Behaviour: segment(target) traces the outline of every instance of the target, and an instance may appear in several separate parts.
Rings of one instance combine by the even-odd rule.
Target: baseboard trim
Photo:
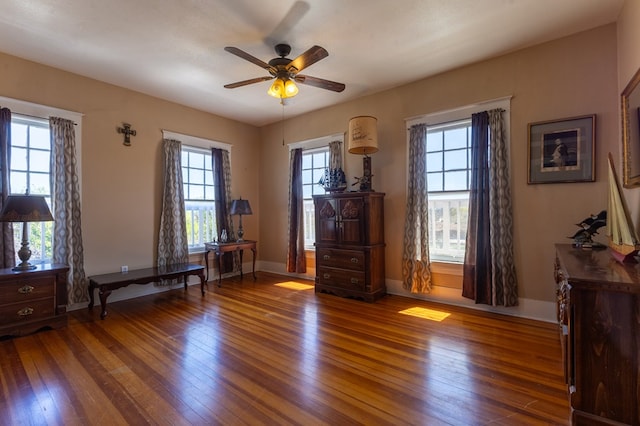
[[[556,315],[556,303],[519,297],[519,305],[507,308],[476,304],[472,301],[461,296],[459,289],[446,287],[434,286],[431,293],[425,294],[418,294],[412,293],[403,288],[401,281],[386,279],[387,293],[400,296],[462,307],[530,319],[553,323],[557,322]],[[129,299],[162,292],[182,287],[182,283],[174,286],[131,285],[113,292],[108,299],[108,303]],[[286,271],[286,265],[276,262],[256,261],[256,270],[288,276],[310,281],[315,281],[315,268],[308,268],[307,272],[303,274],[290,273]],[[72,304],[68,306],[68,311],[87,308],[88,302]],[[211,271],[209,285],[217,285],[217,275]],[[251,263],[243,263],[243,271],[246,275],[251,273]],[[199,285],[198,277],[190,277],[189,286]],[[223,278],[239,275],[239,271],[232,274],[223,274]],[[95,300],[99,310],[100,303],[98,295],[96,290]]]

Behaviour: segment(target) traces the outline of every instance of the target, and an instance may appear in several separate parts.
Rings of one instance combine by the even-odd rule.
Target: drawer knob
[[[328,279],[332,276],[328,273],[324,273],[323,277],[326,279]]]
[[[24,285],[24,286],[18,289],[18,292],[22,294],[28,294],[33,292],[34,288],[33,286],[28,285]]]
[[[355,264],[359,263],[359,259],[354,257],[352,259],[351,257],[351,262]]]
[[[17,313],[17,315],[23,317],[28,316],[33,314],[34,310],[34,309],[30,307],[26,307],[22,309],[20,309]]]
[[[326,253],[323,257],[324,261],[325,259],[326,261],[331,259],[331,256],[327,254]]]
[[[360,281],[356,278],[351,278],[351,283],[354,284],[358,284],[359,282]]]

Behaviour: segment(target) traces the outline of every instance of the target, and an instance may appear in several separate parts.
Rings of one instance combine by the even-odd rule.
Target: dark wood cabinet
[[[352,297],[371,302],[386,294],[385,278],[384,233],[384,194],[372,192],[355,192],[351,193],[338,193],[314,196],[316,236],[316,273],[315,286],[316,292],[326,292],[345,297]]]
[[[581,425],[612,424],[640,425],[640,264],[619,264],[607,250],[591,250],[574,248],[569,244],[556,246],[555,276],[557,285],[558,316],[565,371],[572,409],[572,423]]]
[[[66,275],[69,269],[66,265],[38,265],[36,269],[28,271],[14,271],[10,268],[0,270],[0,336],[12,335],[17,336],[31,333],[45,327],[58,328],[67,325],[66,307],[67,303],[67,284]]]

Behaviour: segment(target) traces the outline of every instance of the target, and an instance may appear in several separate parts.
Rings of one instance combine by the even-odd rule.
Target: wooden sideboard
[[[614,260],[608,249],[600,250],[579,249],[567,244],[557,244],[556,249],[555,276],[557,287],[557,310],[563,352],[565,375],[569,391],[573,424],[586,425],[606,424],[611,425],[623,424],[640,425],[640,264],[621,264]]]
[[[385,194],[373,192],[349,192],[313,196],[315,205],[316,249],[316,271],[315,288],[316,292],[326,292],[345,297],[352,297],[371,302],[386,294],[385,277],[385,258],[383,201]]]
[[[64,327],[67,323],[66,309],[67,303],[67,282],[66,275],[69,269],[66,265],[52,264],[38,265],[35,270],[21,271],[14,271],[10,268],[0,270],[0,336],[11,335],[15,336],[28,334],[46,327],[55,328]]]

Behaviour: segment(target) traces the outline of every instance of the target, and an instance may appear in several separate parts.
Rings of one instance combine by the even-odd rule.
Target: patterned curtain
[[[333,141],[329,143],[329,169],[331,170],[338,169],[342,169],[342,151],[341,147],[342,143],[341,141]]]
[[[1,210],[7,197],[10,193],[9,180],[9,175],[11,144],[11,111],[7,108],[1,108],[0,112],[0,210]],[[8,222],[0,223],[0,243],[2,251],[2,256],[0,259],[0,268],[7,268],[15,266],[16,262],[14,246],[13,228],[12,224]]]
[[[517,283],[513,252],[513,229],[509,159],[509,144],[505,136],[502,110],[497,109],[472,115],[472,176],[470,192],[469,215],[463,278],[463,296],[472,299],[477,303],[492,305],[516,306],[518,302]]]
[[[218,237],[218,241],[221,236],[222,230],[226,230],[228,240],[236,240],[232,218],[229,212],[231,204],[231,169],[230,165],[229,152],[223,149],[212,148],[212,165],[215,193],[214,197],[217,203],[215,211]],[[237,252],[228,252],[223,255],[223,273],[231,272],[239,268],[239,257]]]
[[[430,266],[429,249],[427,180],[426,167],[426,145],[427,127],[425,123],[412,126],[409,131],[409,170],[407,204],[404,232],[402,264],[403,287],[413,293],[427,293],[431,291],[432,281]]]
[[[157,266],[161,267],[171,264],[188,263],[188,242],[187,237],[181,161],[181,142],[176,140],[164,139],[162,147],[164,164],[163,169],[163,192],[159,234],[158,241]],[[163,282],[162,284],[173,284],[173,282]]]
[[[70,269],[67,278],[67,287],[68,300],[70,304],[88,301],[88,288],[84,268],[80,192],[76,153],[75,124],[71,120],[55,117],[50,117],[51,159],[51,179],[52,209],[54,218],[53,229],[53,262],[68,265]]]
[[[306,273],[306,263],[304,247],[304,222],[302,172],[302,148],[292,149],[290,156],[290,163],[288,221],[288,243],[287,266],[287,272]]]

